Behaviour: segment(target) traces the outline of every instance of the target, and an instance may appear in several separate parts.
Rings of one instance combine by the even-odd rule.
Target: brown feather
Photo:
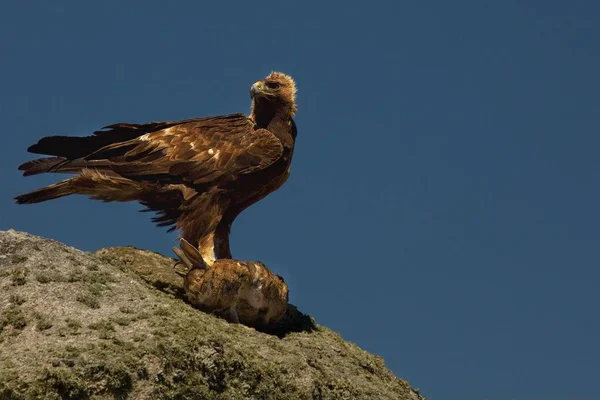
[[[59,182],[26,194],[15,197],[17,204],[30,204],[42,202],[62,197],[75,193],[71,184],[73,178],[71,178],[66,180]]]
[[[32,160],[24,163],[19,166],[18,170],[24,171],[23,176],[27,176],[34,175],[51,171],[55,167],[65,162],[67,159],[63,157],[48,157],[46,158],[41,158]]]
[[[231,257],[229,246],[229,231],[234,219],[246,208],[280,187],[287,179],[293,151],[296,129],[292,118],[296,110],[295,97],[295,85],[292,79],[282,74],[274,73],[253,86],[252,113],[248,116],[237,114],[142,124],[122,123],[110,125],[85,137],[52,136],[43,138],[29,148],[31,152],[56,156],[27,162],[20,167],[28,175],[46,172],[78,173],[71,179],[16,198],[18,202],[37,202],[72,194],[83,194],[102,201],[137,201],[158,214],[153,220],[160,226],[171,226],[182,230],[182,237],[193,247],[197,247],[202,258],[209,264],[215,259]],[[268,82],[278,82],[278,89],[269,89]]]

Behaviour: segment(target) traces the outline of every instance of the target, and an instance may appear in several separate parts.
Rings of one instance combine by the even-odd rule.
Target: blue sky
[[[132,245],[170,255],[176,236],[154,226],[136,204],[104,204],[75,196],[32,206],[14,206],[12,197],[62,178],[54,175],[23,179],[15,168],[30,157],[25,149],[46,134],[84,135],[111,123],[178,119],[249,111],[249,86],[275,69],[293,75],[299,87],[298,140],[290,179],[282,188],[243,213],[233,226],[232,245],[235,258],[262,260],[291,284],[291,302],[346,338],[383,357],[390,368],[433,399],[599,399],[600,321],[599,317],[600,241],[599,133],[600,117],[600,4],[592,1],[519,1],[275,2],[167,2],[146,0],[125,2],[36,1],[4,3],[0,15],[0,120],[2,133],[0,229],[13,228],[52,238],[86,250],[119,245]]]

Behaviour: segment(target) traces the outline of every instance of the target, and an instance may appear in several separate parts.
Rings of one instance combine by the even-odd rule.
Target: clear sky
[[[0,90],[1,164],[0,229],[13,228],[49,237],[86,250],[119,245],[132,245],[170,255],[177,236],[154,226],[136,204],[105,204],[77,196],[31,206],[14,206],[12,197],[65,176],[22,177],[15,168],[30,157],[25,149],[46,134],[84,135],[111,123],[178,119],[249,111],[249,86],[275,69],[293,75],[299,87],[298,140],[290,180],[279,190],[243,213],[233,226],[232,245],[235,258],[261,260],[286,279],[291,288],[291,302],[360,347],[382,356],[389,367],[432,399],[457,400],[600,399],[600,319],[600,210],[600,4],[596,1],[491,1],[247,2],[145,1],[4,1],[0,9]]]

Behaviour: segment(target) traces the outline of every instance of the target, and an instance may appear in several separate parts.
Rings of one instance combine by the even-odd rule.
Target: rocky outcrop
[[[267,333],[230,323],[192,308],[183,298],[182,280],[173,270],[174,260],[156,253],[128,247],[102,249],[94,253],[84,252],[54,241],[11,230],[0,233],[0,399],[365,399],[423,399],[407,382],[396,377],[386,368],[382,359],[364,351],[290,306],[286,315],[275,329]]]

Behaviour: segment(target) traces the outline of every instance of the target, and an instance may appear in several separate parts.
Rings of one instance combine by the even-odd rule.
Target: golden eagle
[[[73,177],[15,198],[18,204],[36,203],[72,194],[83,194],[102,201],[139,201],[147,210],[159,213],[153,220],[160,226],[172,226],[170,230],[179,229],[183,239],[197,247],[206,263],[211,264],[217,259],[232,258],[229,243],[230,227],[236,217],[246,208],[280,187],[288,179],[297,131],[293,118],[297,109],[295,81],[283,73],[273,72],[268,77],[253,84],[250,91],[252,101],[250,115],[238,114],[142,124],[120,123],[108,126],[88,137],[52,136],[43,138],[36,144],[28,148],[29,152],[52,156],[26,162],[19,167],[25,176],[49,172],[73,173]]]

